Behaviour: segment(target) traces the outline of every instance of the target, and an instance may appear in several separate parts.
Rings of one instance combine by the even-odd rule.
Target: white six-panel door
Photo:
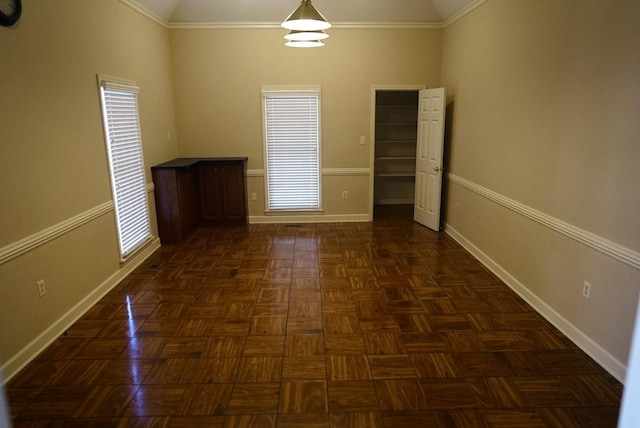
[[[445,88],[439,88],[431,89],[421,90],[419,94],[418,117],[418,138],[416,156],[416,177],[415,186],[414,217],[415,221],[428,227],[438,232],[440,224],[441,191],[442,187],[445,104]]]

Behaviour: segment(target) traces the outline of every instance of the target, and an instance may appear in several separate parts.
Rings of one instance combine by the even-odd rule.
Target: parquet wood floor
[[[270,225],[198,230],[183,246],[164,246],[119,284],[7,385],[14,427],[452,427],[616,427],[622,386],[443,232],[438,234],[412,222],[410,210],[380,208],[373,223]]]

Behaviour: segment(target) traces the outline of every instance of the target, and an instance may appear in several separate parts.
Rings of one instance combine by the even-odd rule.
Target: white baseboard
[[[89,309],[137,267],[149,257],[152,253],[160,247],[160,241],[156,236],[151,243],[141,250],[138,257],[130,263],[126,264],[120,269],[108,278],[88,295],[79,302],[38,336],[23,348],[15,355],[3,364],[2,371],[4,374],[4,382],[7,383],[48,346],[61,335]]]
[[[451,182],[476,194],[500,205],[539,224],[604,254],[629,265],[640,270],[640,252],[628,248],[590,232],[551,216],[519,202],[456,175],[449,173],[446,178]]]
[[[368,214],[352,214],[330,215],[325,215],[319,214],[317,215],[279,215],[249,216],[249,224],[300,223],[321,223],[344,222],[367,222],[371,220]]]
[[[627,367],[598,344],[566,319],[533,293],[523,284],[450,225],[445,225],[445,232],[461,245],[528,303],[572,341],[620,382],[624,383]]]

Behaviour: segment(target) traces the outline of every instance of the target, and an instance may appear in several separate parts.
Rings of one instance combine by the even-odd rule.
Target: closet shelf
[[[378,156],[374,159],[379,160],[416,160],[416,156]]]
[[[413,145],[415,145],[417,141],[415,137],[414,139],[376,139],[375,142],[378,143],[384,143],[382,144],[389,143],[409,143]]]
[[[375,126],[373,139],[375,146],[373,172],[375,178],[374,189],[374,203],[381,204],[413,203],[414,199],[416,174],[415,175],[418,126],[418,90],[389,90],[387,91],[376,91]]]
[[[416,122],[378,122],[377,121],[376,126],[399,126],[416,127]]]
[[[415,172],[380,172],[375,174],[376,177],[415,177]]]

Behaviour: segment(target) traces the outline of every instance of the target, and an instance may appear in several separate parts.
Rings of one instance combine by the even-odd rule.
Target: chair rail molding
[[[446,176],[450,182],[473,192],[506,208],[591,248],[626,264],[636,269],[640,269],[640,253],[599,236],[595,234],[575,226],[530,207],[454,174],[450,173]]]
[[[109,212],[114,210],[114,202],[110,200],[79,214],[22,239],[0,248],[0,265],[1,265],[57,238]],[[146,185],[147,193],[153,192],[154,188],[153,182]]]

